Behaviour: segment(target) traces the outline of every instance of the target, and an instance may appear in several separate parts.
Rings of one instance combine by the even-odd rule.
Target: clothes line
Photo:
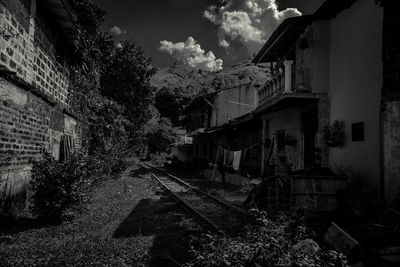
[[[254,147],[261,145],[260,143],[255,143],[257,144],[254,144],[243,149],[237,150],[235,151],[243,151],[248,150]],[[221,145],[217,145],[217,147],[221,147],[221,148],[229,151],[233,151],[235,150],[230,150],[225,148]]]
[[[241,168],[242,159],[244,159],[247,152],[249,150],[252,148],[260,145],[260,143],[256,143],[243,149],[234,151],[233,150],[229,150],[225,148],[220,145],[217,146],[217,150],[216,154],[215,163],[217,165],[223,165],[224,167],[228,167],[233,169],[233,170],[237,171]]]

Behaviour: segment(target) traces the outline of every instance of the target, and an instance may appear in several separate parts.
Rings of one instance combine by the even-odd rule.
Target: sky
[[[103,28],[112,34],[117,41],[134,39],[144,50],[147,56],[152,58],[154,65],[161,68],[169,66],[175,63],[185,64],[195,68],[216,71],[251,58],[262,46],[276,27],[286,18],[294,16],[311,14],[322,4],[324,0],[278,0],[208,0],[97,0],[91,0],[107,12]]]

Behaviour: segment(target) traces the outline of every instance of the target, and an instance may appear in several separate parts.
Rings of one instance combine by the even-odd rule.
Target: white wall
[[[343,11],[330,21],[330,27],[329,90],[331,105],[330,122],[336,120],[343,120],[345,124],[345,145],[340,148],[331,148],[329,158],[331,167],[338,165],[345,167],[350,167],[352,171],[366,179],[378,190],[379,186],[379,173],[380,151],[379,132],[380,126],[379,121],[380,95],[382,84],[382,67],[381,52],[383,12],[382,8],[375,4],[375,0],[359,0],[349,8]],[[351,142],[351,123],[364,122],[365,126],[365,140],[360,142]]]
[[[237,87],[230,89],[225,90],[216,95],[213,102],[214,106],[211,122],[211,126],[219,126],[224,124],[231,120],[246,114],[250,112],[255,109],[256,97],[256,91],[252,85],[242,85],[244,86]],[[242,105],[229,102],[229,101],[240,103]]]
[[[312,87],[312,91],[316,93],[327,93],[329,86],[329,59],[330,55],[329,51],[330,45],[330,20],[315,21],[312,26],[313,30],[312,56],[312,82],[311,80]]]

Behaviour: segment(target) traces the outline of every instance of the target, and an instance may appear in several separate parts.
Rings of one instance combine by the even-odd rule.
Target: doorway
[[[315,109],[308,110],[301,113],[301,118],[304,143],[303,149],[304,157],[304,169],[311,168],[315,166],[315,151],[316,149],[315,144],[316,132],[318,128],[318,113],[317,108],[313,108]]]

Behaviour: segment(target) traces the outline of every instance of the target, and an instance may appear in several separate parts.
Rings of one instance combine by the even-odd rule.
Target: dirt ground
[[[202,229],[173,202],[163,195],[158,187],[148,175],[144,174],[139,170],[135,170],[136,166],[132,165],[124,173],[120,179],[109,181],[96,190],[92,202],[85,213],[78,216],[72,221],[53,226],[41,225],[30,219],[23,219],[10,223],[0,230],[0,266],[42,265],[73,265],[84,266],[88,265],[129,266],[178,266],[188,259],[188,240],[190,234],[197,232]]]

